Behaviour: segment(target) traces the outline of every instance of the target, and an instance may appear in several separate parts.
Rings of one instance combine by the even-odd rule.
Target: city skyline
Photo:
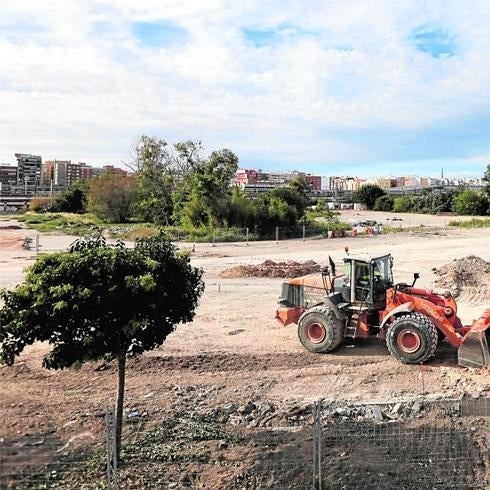
[[[21,161],[37,161],[40,169],[40,183],[45,185],[51,181],[58,186],[57,179],[74,178],[74,180],[91,178],[99,175],[101,170],[131,175],[134,167],[123,167],[115,165],[91,165],[84,162],[77,162],[70,159],[45,159],[40,155],[21,153],[16,153],[17,164],[0,162],[0,173],[3,180],[11,180],[12,170],[20,169]],[[259,168],[239,166],[234,179],[239,180],[239,174],[249,176],[249,172],[266,175],[302,175],[307,178],[321,178],[323,182],[333,178],[355,179],[367,183],[376,183],[376,180],[403,179],[412,178],[433,181],[437,183],[445,181],[454,183],[458,181],[462,183],[482,180],[482,176],[469,177],[453,176],[444,173],[444,168],[440,169],[440,175],[416,174],[386,174],[382,175],[344,174],[320,175],[313,172],[305,172],[294,169],[274,169],[266,170]],[[58,175],[56,168],[62,172]],[[289,179],[294,180],[295,176]],[[74,182],[69,181],[68,185]]]
[[[490,82],[490,36],[487,27],[490,16],[490,4],[480,1],[373,1],[321,2],[316,0],[237,4],[221,0],[176,2],[149,0],[63,2],[56,0],[41,3],[30,0],[3,6],[0,15],[0,57],[5,68],[0,76],[0,163],[13,163],[13,153],[41,154],[44,160],[68,159],[100,166],[128,162],[131,145],[140,134],[156,135],[172,143],[186,139],[201,139],[207,152],[227,146],[239,156],[241,168],[260,168],[266,171],[293,170],[322,175],[423,175],[438,177],[442,167],[447,177],[481,177],[490,159],[490,98],[486,92]]]

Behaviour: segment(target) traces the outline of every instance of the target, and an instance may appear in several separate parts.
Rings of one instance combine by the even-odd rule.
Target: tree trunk
[[[115,437],[115,441],[116,461],[120,462],[121,440],[122,430],[123,410],[123,406],[125,386],[125,376],[126,354],[121,352],[118,356],[118,388],[116,404],[115,425],[116,432]]]

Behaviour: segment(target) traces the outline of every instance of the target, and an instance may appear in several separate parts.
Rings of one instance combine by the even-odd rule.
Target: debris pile
[[[435,281],[436,286],[442,288],[449,289],[455,297],[459,296],[466,290],[477,292],[480,296],[483,292],[486,296],[490,296],[490,263],[476,256],[471,255],[460,259],[456,259],[438,269],[433,270],[437,277]]]
[[[249,428],[262,427],[283,427],[308,426],[314,423],[315,404],[308,403],[279,407],[273,404],[255,401],[249,401],[241,405],[232,402],[213,408],[207,415],[208,419],[220,423]],[[378,422],[403,421],[423,418],[439,404],[417,400],[387,403],[374,404],[350,403],[340,405],[323,401],[320,414],[323,420],[342,422],[351,421],[371,421]],[[444,409],[446,415],[459,416],[461,412],[461,403],[454,400],[447,400]]]
[[[308,274],[319,272],[321,268],[320,264],[312,260],[304,262],[289,261],[283,262],[276,262],[271,260],[267,260],[257,265],[240,265],[225,270],[221,272],[220,276],[226,278],[255,277],[290,278],[301,276]]]

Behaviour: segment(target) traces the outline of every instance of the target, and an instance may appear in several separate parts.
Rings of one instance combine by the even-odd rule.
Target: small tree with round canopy
[[[10,366],[25,347],[38,341],[51,343],[52,348],[43,359],[43,366],[49,369],[63,369],[80,363],[106,358],[118,360],[118,388],[116,404],[116,454],[118,460],[120,455],[126,359],[128,355],[137,355],[160,346],[178,323],[191,322],[204,287],[201,270],[191,266],[188,257],[178,255],[173,246],[162,233],[155,237],[137,241],[133,249],[126,248],[122,242],[108,245],[102,237],[77,240],[68,251],[41,256],[27,271],[24,282],[11,291],[2,291],[0,295],[5,304],[0,311],[0,360]]]

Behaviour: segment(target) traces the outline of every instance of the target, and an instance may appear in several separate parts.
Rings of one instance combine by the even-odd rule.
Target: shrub
[[[374,210],[379,211],[390,211],[393,209],[394,201],[393,197],[388,195],[384,195],[377,198],[374,205]]]
[[[37,213],[42,212],[46,212],[50,210],[53,202],[53,199],[50,197],[36,197],[31,200],[29,207],[29,211],[35,212]]]

